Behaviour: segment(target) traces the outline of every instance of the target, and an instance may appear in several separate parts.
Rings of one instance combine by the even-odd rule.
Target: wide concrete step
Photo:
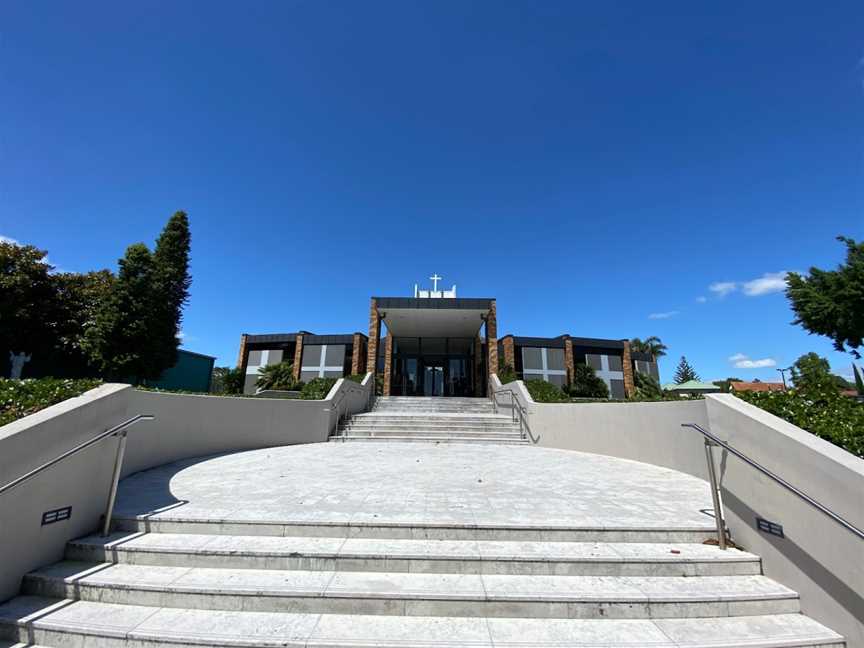
[[[608,577],[590,576],[471,574],[307,570],[277,570],[151,566],[64,561],[25,576],[21,593],[29,595],[115,603],[218,610],[290,611],[335,614],[363,614],[425,616],[459,616],[550,618],[654,618],[711,617],[795,613],[800,611],[798,594],[764,576],[653,577],[635,576]]]
[[[427,421],[446,425],[463,424],[516,424],[509,415],[492,414],[474,415],[470,416],[453,414],[439,414],[433,415],[425,413],[412,414],[400,413],[387,414],[371,412],[352,415],[348,420],[360,422],[368,421],[385,422],[408,422]]]
[[[221,611],[61,600],[37,597],[20,597],[0,606],[0,621],[9,639],[64,648],[95,646],[102,648],[130,648],[150,645],[162,648],[188,648],[189,644],[212,646],[260,646],[368,648],[372,646],[406,647],[537,648],[631,648],[650,646],[654,648],[717,648],[722,647],[780,648],[810,646],[824,648],[842,648],[842,637],[801,614],[744,616],[724,618],[628,619],[536,619],[315,614],[287,612]]]
[[[439,573],[609,576],[721,576],[761,574],[761,563],[757,556],[734,549],[723,551],[714,546],[701,544],[454,540],[306,537],[224,536],[198,534],[118,533],[106,538],[92,536],[69,542],[65,557],[71,561],[182,567],[220,567],[240,569],[267,569]]]
[[[456,440],[465,438],[495,440],[518,440],[522,438],[518,430],[512,431],[480,430],[447,430],[422,428],[418,429],[395,428],[352,428],[339,430],[340,435],[373,437],[378,438],[413,436],[419,435],[429,439],[452,439]]]
[[[402,539],[435,540],[477,540],[642,543],[702,543],[714,536],[714,528],[709,526],[688,526],[608,525],[597,527],[573,525],[532,525],[453,523],[427,520],[419,516],[415,521],[393,522],[376,521],[370,516],[364,520],[338,521],[279,520],[270,516],[265,520],[250,516],[212,515],[202,511],[181,515],[172,510],[169,518],[147,513],[135,516],[114,513],[114,527],[119,531],[170,534],[248,535],[263,536]]]
[[[415,421],[366,419],[350,419],[339,427],[349,429],[364,429],[368,428],[385,429],[412,429],[416,428],[460,431],[511,430],[519,431],[519,426],[508,421],[504,422],[495,421],[491,422],[470,422],[460,421],[456,422],[419,420]]]
[[[509,440],[471,436],[431,436],[420,433],[412,434],[388,436],[379,436],[357,435],[351,434],[332,438],[332,440],[372,442],[396,442],[419,443],[455,443],[521,445],[529,443],[524,439],[515,439]]]

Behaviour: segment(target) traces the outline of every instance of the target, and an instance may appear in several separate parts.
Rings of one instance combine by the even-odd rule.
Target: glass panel
[[[586,354],[586,361],[589,366],[596,370],[601,370],[601,359],[600,355],[594,354]]]
[[[301,371],[300,380],[305,383],[313,379],[318,377],[318,371]]]
[[[424,368],[424,395],[429,396],[443,396],[443,384],[444,374],[442,365],[426,365]]]
[[[343,373],[340,369],[340,371],[325,371],[324,373],[324,377],[327,378],[339,378],[343,377]]]
[[[622,357],[615,355],[608,355],[607,358],[609,366],[609,371],[623,371],[622,364]]]
[[[563,386],[565,382],[565,376],[561,375],[550,375],[548,379],[549,382],[559,387]]]
[[[251,367],[255,367],[260,366],[261,363],[262,351],[258,350],[250,351],[248,355],[247,366]]]
[[[651,362],[646,364],[650,365],[649,366],[649,370],[650,374],[653,378],[659,382],[659,368],[657,362]]]
[[[470,395],[470,378],[468,372],[468,361],[460,358],[451,358],[449,361],[448,389],[447,390],[448,395],[461,396]]]
[[[320,366],[321,350],[321,345],[304,345],[303,348],[301,366],[314,367]]]
[[[325,366],[337,366],[341,367],[344,363],[345,355],[345,345],[327,345],[326,349]]]
[[[624,399],[625,397],[624,381],[617,379],[612,379],[610,382],[610,389],[611,397],[615,399]]]
[[[523,369],[542,369],[542,365],[541,348],[524,347],[522,349]]]
[[[446,338],[427,338],[423,337],[421,341],[421,351],[423,355],[442,355],[446,353]]]
[[[552,348],[547,348],[547,363],[548,369],[564,370],[565,366],[564,353],[564,349]]]

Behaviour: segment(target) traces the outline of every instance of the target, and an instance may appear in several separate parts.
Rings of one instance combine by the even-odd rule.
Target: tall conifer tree
[[[676,384],[682,384],[692,380],[699,381],[700,377],[686,359],[686,357],[682,356],[677,367],[674,378]]]
[[[179,342],[178,336],[182,320],[182,310],[188,300],[191,281],[189,273],[189,257],[191,238],[187,214],[179,210],[169,220],[158,239],[153,257],[154,261],[153,289],[154,293],[153,329],[154,341],[154,362],[164,370],[175,365],[177,361]]]

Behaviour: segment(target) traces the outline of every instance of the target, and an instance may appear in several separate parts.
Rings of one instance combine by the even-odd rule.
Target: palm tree
[[[643,353],[651,354],[656,360],[665,355],[668,347],[662,343],[660,339],[656,336],[650,336],[643,341],[639,338],[633,338],[630,342],[631,350]]]

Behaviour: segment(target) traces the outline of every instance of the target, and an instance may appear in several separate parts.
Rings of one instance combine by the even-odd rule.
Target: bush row
[[[6,424],[72,397],[78,396],[99,385],[101,381],[97,379],[61,379],[53,378],[25,379],[21,380],[0,378],[0,425]]]

